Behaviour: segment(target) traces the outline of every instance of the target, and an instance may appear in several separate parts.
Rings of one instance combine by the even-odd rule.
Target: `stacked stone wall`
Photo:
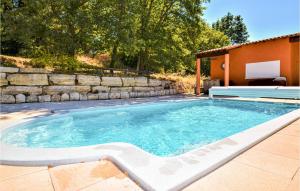
[[[54,74],[44,69],[36,68],[24,68],[0,67],[0,97],[1,103],[49,102],[72,101],[98,100],[111,99],[123,99],[158,96],[172,95],[177,93],[175,83],[170,81],[164,80],[153,79],[145,77],[103,77],[94,75],[74,74]]]

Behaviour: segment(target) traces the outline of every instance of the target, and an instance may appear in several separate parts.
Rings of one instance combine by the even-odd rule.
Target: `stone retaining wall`
[[[1,103],[13,103],[36,102],[44,102],[75,101],[110,99],[123,99],[156,96],[171,95],[177,93],[175,83],[170,81],[153,79],[142,77],[103,77],[92,75],[75,74],[71,75],[65,74],[54,74],[44,69],[36,68],[22,68],[0,67],[0,80],[1,92],[0,96]]]

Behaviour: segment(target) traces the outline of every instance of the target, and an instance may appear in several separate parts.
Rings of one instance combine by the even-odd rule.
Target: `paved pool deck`
[[[300,120],[298,120],[266,139],[219,168],[193,183],[184,189],[186,191],[215,191],[213,190],[224,191],[253,190],[296,191],[300,190]],[[40,167],[28,167],[0,165],[0,190],[4,190],[8,191],[13,190],[31,191],[38,190],[120,190],[142,190],[137,183],[133,181],[112,162],[105,160],[91,162],[81,163],[51,167],[44,166]],[[182,98],[182,96],[170,96],[159,98],[109,101],[105,102],[101,101],[83,102],[74,103],[69,102],[52,104],[54,103],[37,104],[1,105],[1,117],[0,128],[8,121],[13,121],[17,119],[28,118],[40,115],[46,115],[57,110],[80,108],[121,104],[132,102],[136,103],[157,100]],[[259,98],[246,100],[299,103],[299,100],[292,100],[264,99]],[[240,98],[226,98],[229,99],[242,99]]]
[[[270,137],[261,142],[214,171],[185,188],[184,191],[265,191],[300,191],[300,120],[297,121],[289,125]]]

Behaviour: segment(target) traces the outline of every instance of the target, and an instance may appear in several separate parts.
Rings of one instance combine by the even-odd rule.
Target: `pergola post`
[[[200,93],[200,86],[201,74],[200,70],[201,72],[201,63],[200,58],[197,57],[196,60],[196,95],[200,95],[201,91]]]
[[[225,64],[224,62],[225,67],[223,68],[225,68],[224,83],[225,86],[229,86],[229,54],[227,54],[229,53],[225,54]]]

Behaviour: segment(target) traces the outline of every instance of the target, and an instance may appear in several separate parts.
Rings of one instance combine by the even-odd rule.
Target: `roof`
[[[231,45],[219,48],[207,50],[205,51],[201,51],[197,53],[196,52],[197,57],[208,57],[222,55],[228,53],[229,50],[237,48],[243,46],[251,44],[254,44],[268,41],[280,39],[284,38],[295,37],[299,37],[300,35],[300,33],[293,33],[295,34],[291,34],[280,36],[265,39],[249,42],[243,43],[241,44]]]

